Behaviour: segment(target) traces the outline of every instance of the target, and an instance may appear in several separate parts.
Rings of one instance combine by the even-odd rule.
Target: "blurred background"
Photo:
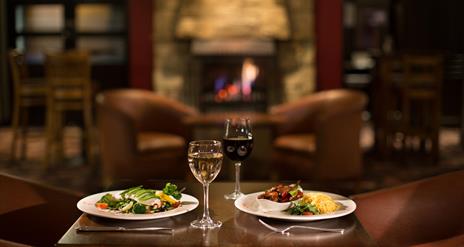
[[[329,181],[345,193],[365,192],[464,168],[463,137],[464,119],[463,110],[464,56],[463,1],[454,0],[435,1],[429,0],[240,0],[236,1],[192,0],[76,0],[70,1],[48,0],[4,0],[0,5],[0,171],[88,193],[100,190],[105,186],[102,180],[107,169],[102,169],[102,130],[99,122],[103,113],[97,110],[99,96],[117,89],[143,89],[195,109],[200,114],[212,114],[224,112],[240,112],[271,113],[270,108],[300,101],[324,91],[347,89],[362,93],[368,100],[360,113],[362,125],[358,132],[360,147],[356,151],[361,157],[361,169],[354,178],[337,177]],[[244,180],[282,180],[270,172],[257,172],[253,169],[271,170],[252,163],[261,161],[257,155],[244,164]],[[86,76],[76,89],[54,83],[53,75],[63,77],[67,70],[77,72],[72,77]],[[273,134],[256,128],[255,146],[271,146],[269,150],[283,150],[279,143],[271,144]],[[68,51],[86,54],[60,60],[69,67],[54,66],[53,57]],[[311,159],[316,151],[308,150],[313,140],[304,139],[299,155]],[[342,120],[328,129],[352,128]],[[233,179],[224,167],[225,174],[218,179]],[[330,154],[336,156],[343,147],[336,147]],[[293,147],[301,142],[292,139],[289,145]],[[163,120],[154,118],[147,126]],[[307,181],[320,179],[308,176]],[[297,180],[299,175],[295,175],[289,180]],[[288,124],[295,119],[286,119]],[[159,176],[153,171],[153,178]]]

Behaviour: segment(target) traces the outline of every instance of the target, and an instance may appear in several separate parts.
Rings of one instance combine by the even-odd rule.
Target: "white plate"
[[[77,204],[77,208],[83,212],[93,215],[103,217],[115,219],[132,220],[142,220],[157,219],[174,216],[186,213],[195,209],[199,205],[199,201],[194,197],[187,194],[182,194],[181,201],[181,206],[177,208],[168,211],[149,214],[120,213],[113,211],[100,209],[95,206],[96,202],[101,199],[101,197],[108,193],[118,196],[118,195],[125,190],[119,190],[115,191],[102,192],[97,194],[90,195],[80,200]]]
[[[331,213],[316,215],[307,216],[303,215],[291,215],[284,211],[263,212],[259,210],[259,205],[256,197],[264,192],[258,192],[250,194],[245,195],[241,197],[235,201],[235,206],[240,210],[247,213],[258,216],[277,219],[292,221],[312,221],[328,219],[340,217],[344,216],[353,212],[356,208],[355,202],[348,198],[343,196],[331,193],[315,191],[303,191],[306,193],[322,193],[327,195],[342,205],[341,209]]]

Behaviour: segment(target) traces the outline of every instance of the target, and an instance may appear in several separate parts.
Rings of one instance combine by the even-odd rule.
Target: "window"
[[[13,25],[8,25],[9,30],[8,47],[15,48],[26,53],[26,62],[40,66],[44,63],[45,54],[74,49],[81,49],[89,51],[93,68],[93,77],[105,87],[118,87],[127,85],[127,11],[127,0],[97,0],[93,1],[87,0],[60,1],[56,0],[9,0],[7,5],[9,14],[8,21]]]

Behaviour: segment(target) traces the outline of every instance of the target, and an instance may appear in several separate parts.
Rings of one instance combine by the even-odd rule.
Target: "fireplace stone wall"
[[[313,0],[276,0],[272,3],[284,7],[287,12],[288,22],[288,37],[280,36],[275,38],[277,63],[280,74],[281,86],[273,90],[282,90],[282,99],[270,103],[275,104],[294,100],[304,95],[312,93],[315,89],[315,51],[314,28],[314,13]],[[181,10],[186,0],[154,0],[154,53],[153,85],[156,91],[169,97],[194,105],[195,103],[189,95],[190,86],[188,86],[193,56],[191,52],[191,40],[179,38],[176,34],[176,28],[178,24]],[[268,11],[261,1],[251,0],[236,0],[252,9],[254,4],[259,5],[262,15],[272,15],[276,10]],[[231,30],[230,33],[239,34],[240,38],[254,38],[257,34],[244,32],[244,27],[237,26],[241,30]],[[231,18],[222,18],[216,21],[223,22],[222,26],[234,28],[232,24],[235,20]],[[222,0],[217,0],[213,3],[221,4]],[[263,16],[263,21],[270,18]],[[210,0],[197,0],[201,2]]]

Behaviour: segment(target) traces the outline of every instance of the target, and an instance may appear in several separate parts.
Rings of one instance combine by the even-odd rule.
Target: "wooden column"
[[[316,52],[316,67],[317,90],[324,90],[338,88],[342,87],[342,78],[343,70],[342,63],[343,55],[342,57],[343,47],[342,10],[343,0],[315,0],[315,6]]]
[[[153,52],[153,41],[152,37],[153,33],[153,0],[138,0],[136,1],[128,1],[129,15],[129,64],[129,74],[130,86],[134,88],[152,89]]]

